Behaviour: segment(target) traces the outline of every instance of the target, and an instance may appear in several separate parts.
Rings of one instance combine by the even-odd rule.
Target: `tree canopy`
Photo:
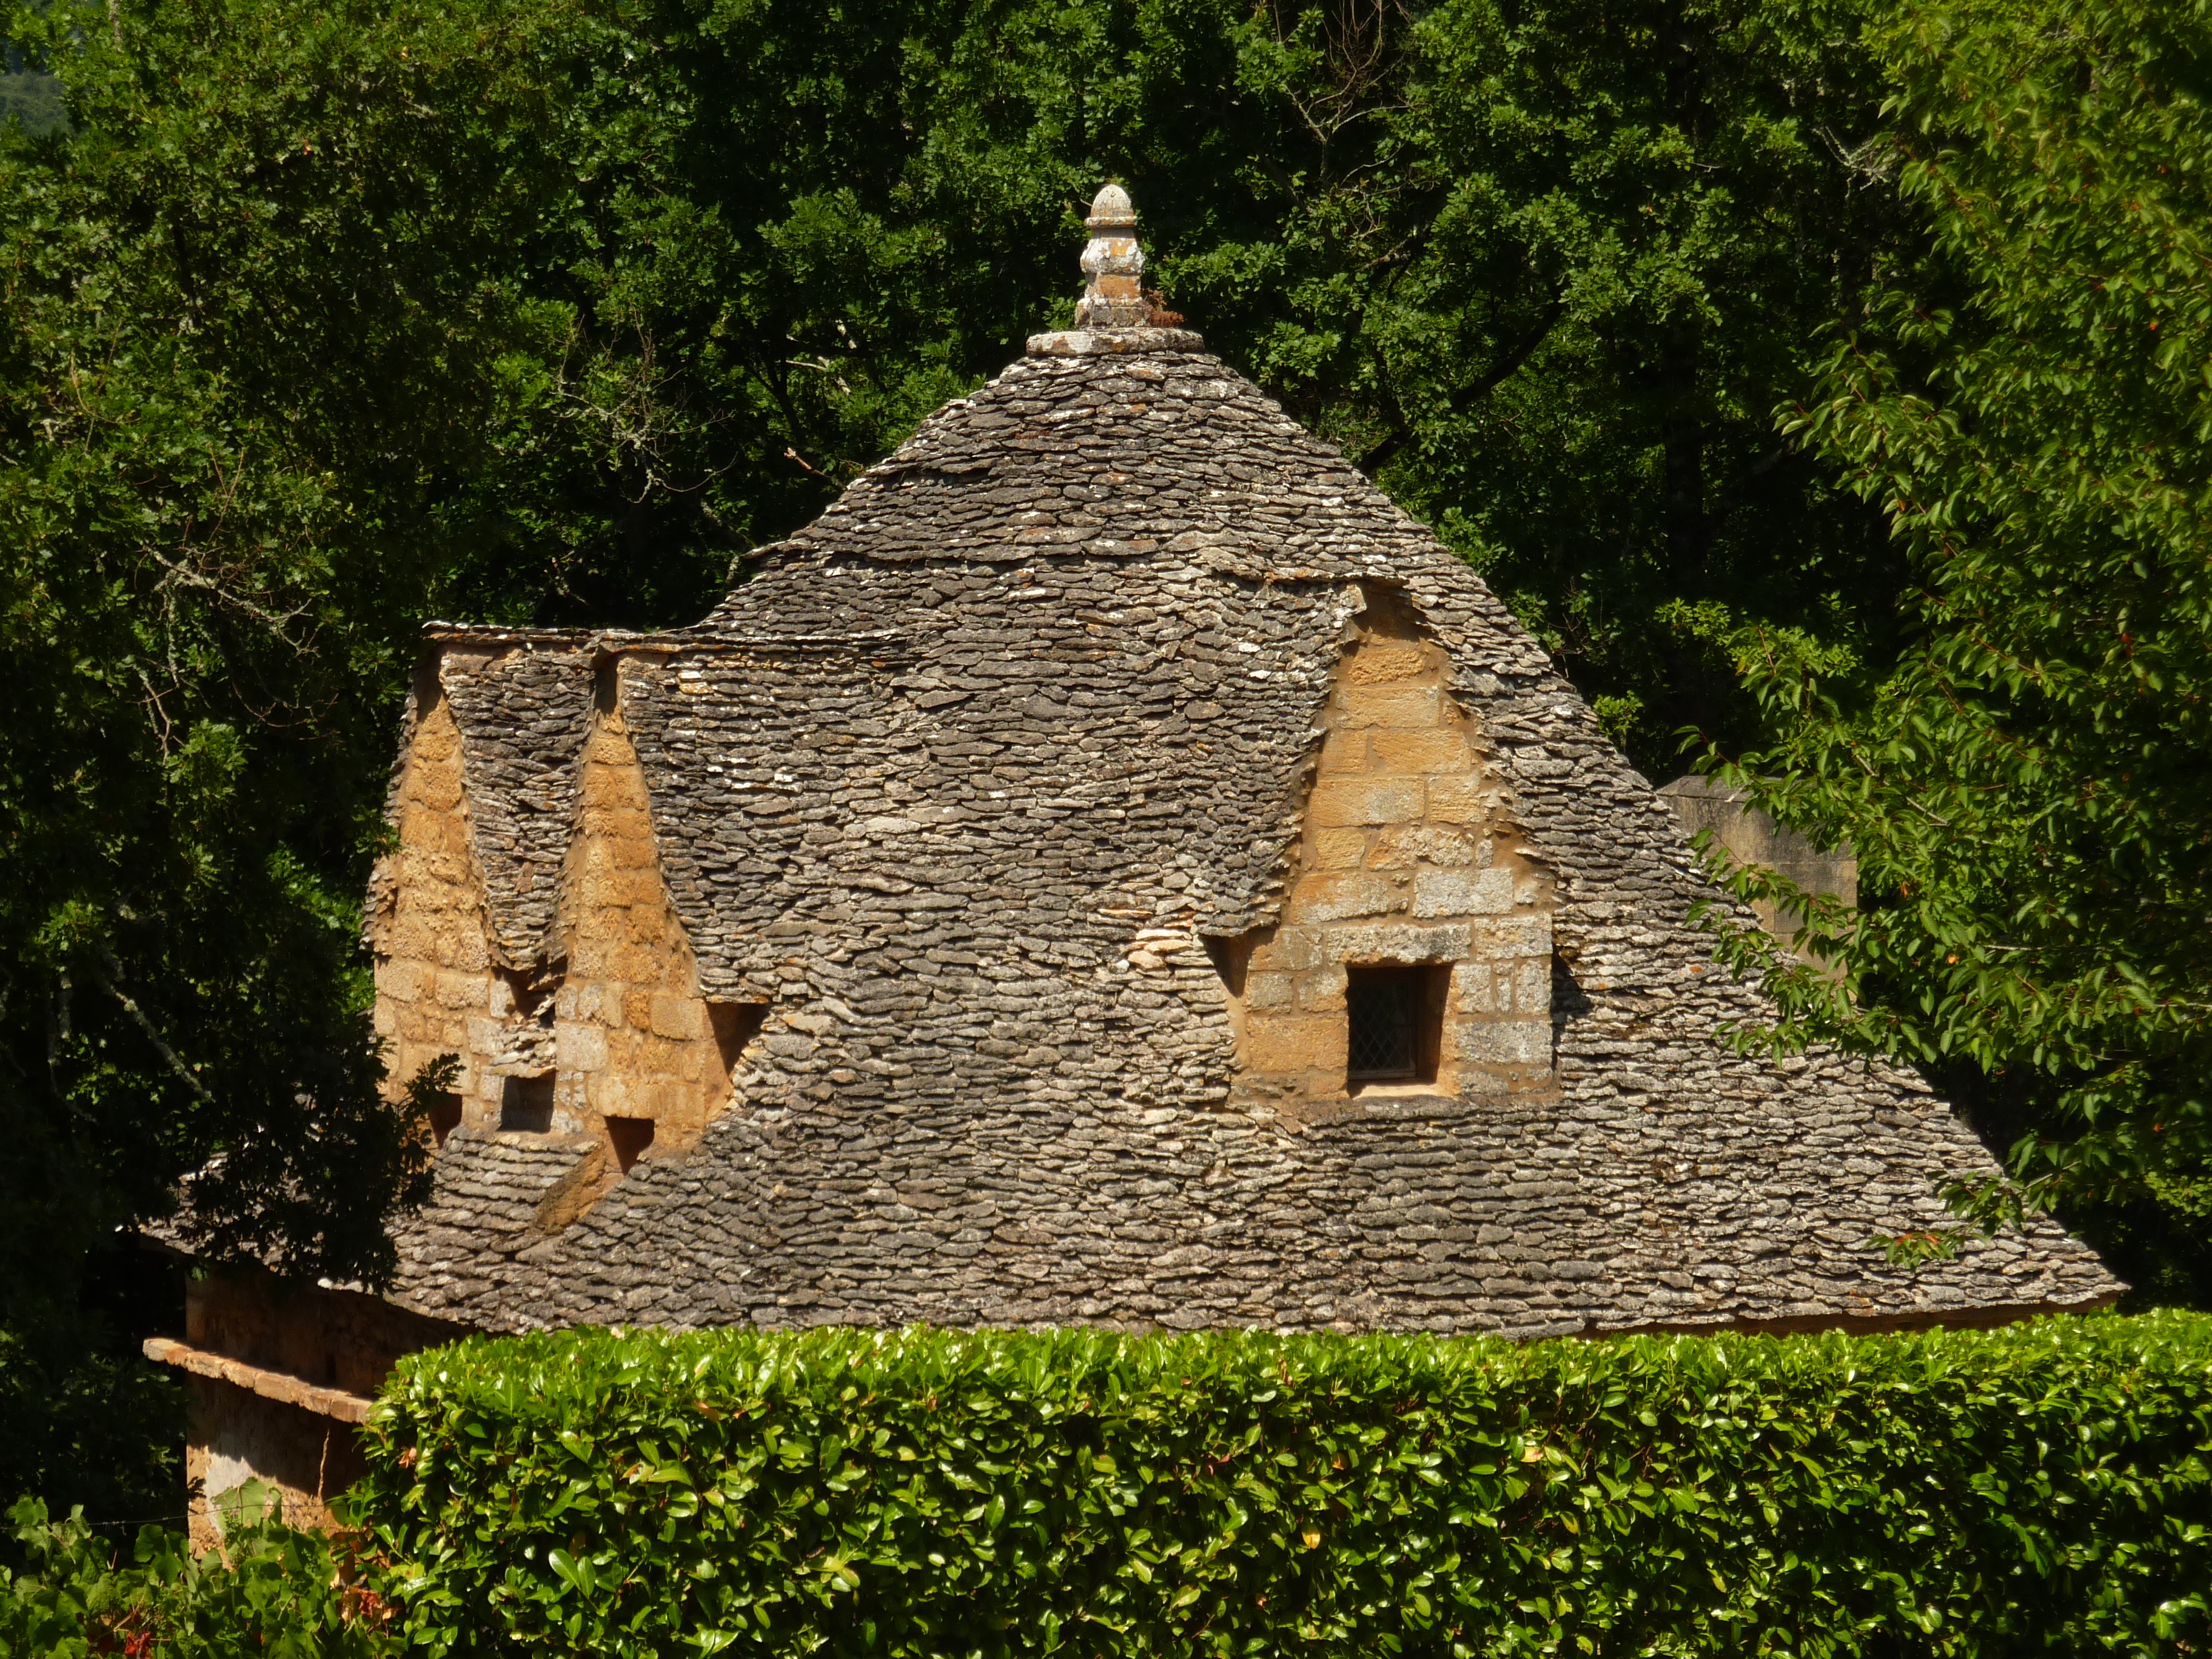
[[[60,1457],[106,1413],[95,1389],[73,1419],[85,1274],[118,1230],[167,1216],[190,1179],[193,1243],[217,1258],[247,1253],[294,1273],[374,1278],[390,1257],[383,1222],[418,1186],[423,1158],[411,1126],[381,1099],[358,940],[358,873],[375,828],[407,636],[454,562],[457,532],[441,520],[509,401],[501,356],[527,323],[501,267],[532,206],[530,151],[550,100],[526,74],[535,22],[520,13],[343,9],[307,20],[222,1],[88,21],[58,9],[10,22],[10,38],[67,68],[71,125],[0,144],[0,629],[15,691],[0,742],[0,1323],[10,1341],[11,1458]]]
[[[1896,76],[1890,134],[1876,159],[1927,234],[1885,254],[1863,319],[1837,334],[1817,386],[1787,421],[1808,452],[1884,512],[1911,562],[1900,653],[1880,674],[1838,677],[1750,643],[1745,664],[1778,733],[1735,769],[1781,817],[1857,849],[1862,904],[1820,910],[1810,939],[1846,972],[1784,974],[1784,1039],[1826,1035],[1949,1073],[2011,1148],[2012,1181],[1957,1194],[1969,1216],[1995,1223],[2024,1205],[2066,1207],[2171,1294],[2201,1295],[2212,1202],[2212,114],[2204,102],[2212,15],[2203,3],[1965,2],[1897,15],[1874,37]]]

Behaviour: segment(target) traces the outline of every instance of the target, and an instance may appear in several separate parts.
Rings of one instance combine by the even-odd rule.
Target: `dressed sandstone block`
[[[1419,819],[1426,803],[1424,782],[1418,779],[1368,779],[1324,781],[1316,784],[1309,810],[1311,820],[1321,828],[1385,824]]]
[[[1297,972],[1319,966],[1328,960],[1317,930],[1285,926],[1255,945],[1249,961],[1254,971]]]
[[[1445,705],[1440,687],[1395,684],[1376,689],[1344,705],[1340,717],[1347,727],[1381,727],[1410,729],[1432,727],[1441,720]]]
[[[1366,775],[1372,769],[1370,747],[1365,732],[1337,731],[1330,732],[1322,745],[1316,769],[1316,778],[1323,781]]]
[[[556,1023],[556,1063],[562,1072],[586,1073],[599,1070],[608,1062],[607,1033],[599,1026],[571,1020]]]
[[[1254,1030],[1250,1037],[1249,1069],[1262,1073],[1317,1071],[1341,1073],[1346,1063],[1346,1037],[1343,1021],[1328,1016],[1279,1015]]]
[[[1366,872],[1323,872],[1308,876],[1298,884],[1297,896],[1304,919],[1311,923],[1394,913],[1404,909],[1407,896],[1399,881],[1383,874]]]
[[[1397,774],[1443,774],[1468,767],[1470,759],[1465,738],[1456,731],[1448,727],[1425,731],[1377,731],[1371,735],[1371,753],[1379,769]]]
[[[1361,641],[1346,658],[1341,671],[1341,683],[1347,687],[1366,686],[1418,676],[1429,667],[1427,653],[1418,641],[1388,639],[1370,639]]]
[[[399,957],[380,959],[375,967],[374,981],[380,997],[407,1001],[416,1000],[434,982],[433,975],[422,961]]]
[[[1469,933],[1467,925],[1367,924],[1347,924],[1332,931],[1326,942],[1333,960],[1339,963],[1445,963],[1464,958],[1469,952]]]
[[[1492,860],[1488,838],[1463,828],[1419,823],[1394,826],[1377,831],[1367,864],[1373,868],[1409,868],[1425,864],[1445,867],[1486,867]]]
[[[580,984],[579,997],[598,996],[600,983],[615,978],[614,962],[617,949],[611,941],[592,933],[577,937],[571,947],[567,963],[571,983]],[[594,1017],[581,1010],[585,1005],[580,1004],[579,1018]],[[596,1016],[604,1021],[610,1018],[603,1010]]]
[[[657,985],[663,978],[664,960],[656,939],[649,939],[646,941],[622,944],[609,952],[607,978],[629,987]],[[626,1000],[626,1012],[629,1023],[644,1027],[650,1024],[649,1010],[641,1016],[636,1006]]]
[[[1552,965],[1548,957],[1525,957],[1512,964],[1510,970],[1502,963],[1498,973],[1501,988],[1510,984],[1513,1010],[1522,1014],[1549,1013],[1552,1002]]]
[[[1514,872],[1500,868],[1469,870],[1421,869],[1414,877],[1413,913],[1419,917],[1494,915],[1510,911],[1515,902]]]
[[[442,970],[436,975],[434,1000],[444,1007],[457,1010],[484,1007],[489,1000],[489,984],[481,975]]]
[[[1342,966],[1325,965],[1299,976],[1297,982],[1298,1006],[1308,1012],[1340,1013],[1345,1010],[1347,975]]]
[[[1468,1064],[1537,1066],[1549,1063],[1552,1033],[1548,1022],[1510,1021],[1471,1022],[1459,1026],[1454,1036],[1456,1058]]]
[[[1536,910],[1488,918],[1471,923],[1471,946],[1475,954],[1483,958],[1516,957],[1540,957],[1547,965],[1553,947],[1553,918],[1547,911]]]
[[[1326,870],[1358,868],[1366,860],[1371,832],[1363,828],[1322,830],[1313,836],[1316,867]]]
[[[1487,822],[1497,807],[1497,791],[1474,774],[1431,779],[1427,793],[1426,816],[1432,823],[1458,824],[1482,824]]]

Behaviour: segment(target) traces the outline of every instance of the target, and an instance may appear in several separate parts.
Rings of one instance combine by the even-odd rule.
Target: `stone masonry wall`
[[[1235,1099],[1314,1122],[1347,1109],[1354,1097],[1486,1092],[1544,1086],[1551,1081],[1551,876],[1535,864],[1510,817],[1506,791],[1480,755],[1474,723],[1447,690],[1448,660],[1391,589],[1371,586],[1322,718],[1324,736],[1280,922],[1229,947],[1233,1024],[1238,1037]],[[1449,964],[1440,1050],[1432,1080],[1347,1085],[1347,965]]]
[[[465,1328],[408,1311],[368,1294],[327,1286],[285,1286],[264,1273],[234,1270],[187,1282],[185,1334],[189,1344],[315,1385],[373,1395],[402,1355],[456,1339]],[[192,1492],[188,1528],[193,1548],[202,1552],[220,1541],[222,1498],[251,1480],[274,1487],[288,1523],[320,1528],[332,1524],[330,1500],[362,1473],[363,1464],[352,1425],[210,1377],[190,1376],[185,1474]]]
[[[583,756],[580,815],[563,884],[562,912],[568,967],[554,1003],[557,1130],[605,1137],[609,1120],[650,1127],[654,1156],[691,1146],[730,1095],[730,1072],[745,1038],[748,1011],[735,1005],[710,1005],[701,994],[697,966],[686,933],[671,902],[660,866],[646,781],[623,720],[621,681],[636,665],[612,659],[601,665],[597,711]]]
[[[374,1029],[386,1048],[387,1074],[395,1089],[443,1054],[474,1057],[471,1023],[483,1021],[491,1004],[493,981],[482,878],[471,851],[459,729],[434,668],[426,668],[416,684],[416,719],[391,810],[398,847],[380,863],[372,896],[368,929],[376,957]],[[497,1121],[498,1085],[481,1066],[465,1067],[460,1085],[466,1121]]]
[[[325,1529],[336,1525],[331,1501],[366,1471],[352,1425],[269,1399],[219,1379],[188,1376],[185,1474],[188,1490],[187,1537],[195,1553],[204,1553],[222,1542],[225,1499],[252,1481],[273,1490],[282,1521],[296,1528]]]
[[[1849,906],[1856,902],[1856,864],[1849,845],[1826,850],[1816,848],[1806,836],[1781,828],[1771,817],[1748,805],[1745,793],[1727,788],[1709,777],[1687,775],[1657,790],[1691,837],[1708,830],[1735,865],[1771,868],[1809,892],[1832,895]],[[1786,943],[1792,942],[1804,919],[1795,910],[1763,898],[1749,905],[1765,929]]]

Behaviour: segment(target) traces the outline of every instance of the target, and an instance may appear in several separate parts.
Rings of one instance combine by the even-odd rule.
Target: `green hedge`
[[[1954,1654],[2204,1652],[2212,1638],[2212,1319],[2161,1314],[1899,1338],[1646,1339],[1519,1346],[1488,1340],[850,1332],[684,1334],[584,1332],[465,1343],[407,1362],[373,1416],[359,1514],[388,1557],[412,1642],[431,1653],[994,1655]]]

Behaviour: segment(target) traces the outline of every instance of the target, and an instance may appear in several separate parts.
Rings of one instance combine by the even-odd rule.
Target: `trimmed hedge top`
[[[2212,1318],[2049,1319],[2000,1331],[1894,1337],[1681,1338],[1519,1345],[1486,1339],[850,1331],[681,1333],[587,1331],[464,1343],[404,1361],[368,1425],[371,1472],[355,1502],[391,1562],[414,1640],[433,1652],[1077,1654],[2178,1653],[2212,1644]]]

